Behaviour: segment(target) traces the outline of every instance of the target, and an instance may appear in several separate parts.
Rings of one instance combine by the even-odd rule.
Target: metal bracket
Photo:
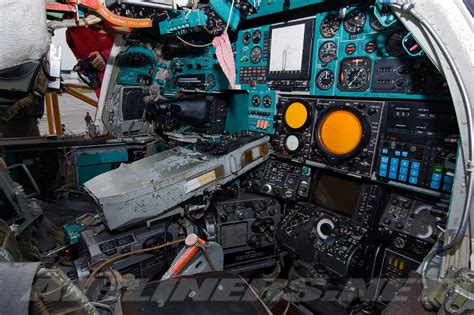
[[[32,185],[35,190],[35,192],[27,195],[29,198],[40,195],[40,190],[36,182],[32,176],[26,165],[22,163],[17,163],[19,164],[14,164],[12,165],[7,167],[7,168],[9,171],[16,168],[22,168],[26,174]]]
[[[466,172],[470,172],[470,173],[474,172],[474,162],[470,160],[468,162],[467,160],[466,171]]]

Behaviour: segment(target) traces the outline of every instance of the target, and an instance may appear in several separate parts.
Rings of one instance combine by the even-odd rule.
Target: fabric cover
[[[40,264],[40,262],[34,262],[30,263],[0,263],[0,283],[4,286],[0,291],[0,314],[19,315],[28,314],[32,284]]]
[[[0,29],[2,33],[0,36],[0,70],[5,69],[30,61],[38,60],[46,54],[49,48],[50,39],[47,30],[47,24],[44,0],[2,0],[0,7]]]

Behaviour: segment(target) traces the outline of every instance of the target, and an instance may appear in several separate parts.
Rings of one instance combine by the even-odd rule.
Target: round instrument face
[[[252,35],[252,40],[254,44],[256,44],[261,40],[262,36],[261,32],[259,30],[255,30]]]
[[[355,53],[356,49],[357,49],[355,44],[354,43],[350,43],[348,44],[347,44],[345,48],[345,52],[347,55],[351,55]]]
[[[339,76],[339,82],[341,90],[350,91],[365,91],[368,87],[370,82],[371,62],[369,58],[348,58],[343,60],[341,64]]]
[[[359,145],[363,136],[363,128],[362,123],[358,117],[353,113],[347,110],[342,109],[329,113],[321,122],[318,131],[319,140],[324,150],[331,155],[340,156],[352,153]]]
[[[385,48],[388,55],[394,57],[399,57],[403,56],[407,53],[406,52],[403,46],[403,40],[406,35],[406,31],[400,30],[402,31],[397,31],[390,35],[387,39],[385,44]]]
[[[286,110],[284,114],[284,120],[287,126],[292,129],[299,129],[303,127],[306,123],[309,117],[309,113],[307,107],[303,104],[299,102],[294,102],[289,105]]]
[[[327,90],[331,88],[333,86],[335,79],[334,73],[331,70],[327,69],[326,69],[319,71],[316,77],[316,85],[319,89],[323,90]]]
[[[343,21],[343,26],[345,31],[350,34],[353,35],[361,33],[366,22],[366,17],[365,13],[361,10],[357,9],[353,9],[355,10],[350,11],[345,17]]]
[[[250,33],[251,32],[245,32],[243,35],[243,41],[244,45],[248,45],[250,42],[252,37]]]
[[[251,50],[251,54],[250,56],[251,62],[255,64],[259,63],[262,58],[262,51],[260,47],[256,46]]]
[[[333,60],[337,60],[337,48],[336,44],[332,41],[327,41],[321,45],[319,49],[318,56],[320,60],[323,64],[327,64]]]
[[[263,106],[267,108],[271,106],[272,104],[272,99],[269,95],[265,95],[267,96],[264,96],[262,100]]]
[[[286,137],[285,142],[285,147],[288,151],[293,152],[297,151],[300,146],[300,139],[296,136],[294,135],[290,135]]]
[[[366,43],[364,48],[365,52],[370,53],[372,53],[376,51],[377,47],[377,43],[374,41],[370,41]]]
[[[340,25],[338,16],[333,14],[330,14],[325,17],[321,23],[320,28],[320,33],[323,37],[327,38],[331,38],[335,36],[339,29],[339,25]]]
[[[252,102],[253,106],[258,107],[260,104],[260,97],[258,95],[254,95],[252,98]]]

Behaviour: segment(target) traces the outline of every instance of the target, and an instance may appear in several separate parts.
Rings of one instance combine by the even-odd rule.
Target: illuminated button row
[[[403,182],[407,182],[410,184],[417,185],[419,181],[421,163],[416,161],[411,161],[407,159],[401,159],[396,157],[382,156],[380,162],[379,170],[378,175],[381,177],[387,177],[392,180],[397,180]]]
[[[442,167],[434,167],[433,172],[431,177],[430,188],[438,190],[441,189],[444,191],[448,192],[452,190],[453,181],[453,177],[448,175],[443,175],[443,171]],[[441,182],[443,182],[443,184],[441,187]]]

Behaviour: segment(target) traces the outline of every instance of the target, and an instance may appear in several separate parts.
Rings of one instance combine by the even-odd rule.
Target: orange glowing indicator
[[[319,135],[320,143],[327,152],[334,155],[345,155],[354,151],[361,141],[363,134],[363,130],[361,122],[357,116],[351,112],[346,110],[338,110],[327,115],[322,121],[319,128]]]
[[[294,102],[288,106],[286,111],[284,115],[284,119],[288,127],[292,128],[293,129],[298,129],[304,126],[308,119],[309,114],[307,109],[305,105],[299,102]]]

